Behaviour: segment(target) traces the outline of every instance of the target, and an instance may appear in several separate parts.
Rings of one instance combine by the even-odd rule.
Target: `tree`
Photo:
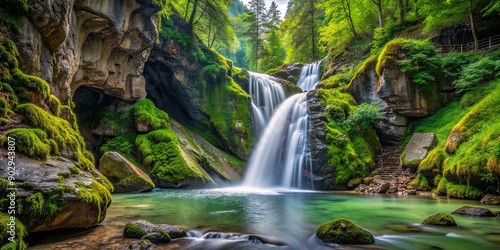
[[[341,0],[342,4],[343,10],[347,19],[349,23],[349,26],[354,36],[357,36],[356,30],[354,24],[352,16],[351,5],[351,0]],[[399,0],[401,1],[403,0]]]
[[[379,27],[382,28],[383,28],[384,24],[382,9],[382,0],[371,0],[371,2],[372,2],[377,6],[377,10],[379,23]]]
[[[474,41],[474,50],[477,51],[478,47],[478,40],[474,24],[473,11],[473,0],[469,0],[469,12],[470,22],[470,26],[472,33]]]
[[[251,0],[248,5],[250,10],[245,20],[250,24],[248,29],[246,33],[249,37],[247,41],[247,45],[253,47],[250,49],[248,49],[247,55],[253,55],[253,64],[249,63],[250,68],[253,70],[258,70],[258,64],[259,60],[262,56],[262,51],[264,48],[263,42],[266,29],[265,25],[267,22],[267,12],[264,0]]]

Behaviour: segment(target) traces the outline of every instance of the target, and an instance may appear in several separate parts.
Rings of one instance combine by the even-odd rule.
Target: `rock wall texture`
[[[104,5],[102,1],[94,0],[34,0],[29,3],[27,18],[22,18],[21,22],[22,30],[21,34],[12,34],[20,52],[19,63],[24,73],[38,76],[51,83],[52,91],[63,103],[68,100],[79,86],[91,86],[102,90],[107,94],[126,100],[134,100],[146,96],[145,83],[142,71],[152,45],[157,37],[156,13],[160,8],[145,1],[125,0],[109,0]]]

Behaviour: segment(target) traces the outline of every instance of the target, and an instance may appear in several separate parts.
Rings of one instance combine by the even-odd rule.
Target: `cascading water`
[[[309,110],[307,104],[307,93],[301,93],[290,97],[281,104],[274,114],[262,133],[259,141],[250,158],[248,169],[243,184],[248,187],[271,187],[288,188],[313,189],[312,177],[308,183],[305,176],[312,176],[312,166],[311,153],[309,147],[308,135],[309,123]],[[320,79],[320,67],[321,61],[315,63],[304,65],[297,85],[305,91],[314,90]],[[262,103],[254,93],[265,92],[261,89],[263,85],[260,79],[266,79],[264,75],[251,73],[250,86],[250,93],[253,103]],[[265,114],[273,114],[272,110]],[[266,92],[270,87],[265,87]],[[272,81],[277,84],[281,87],[276,81]]]
[[[282,87],[274,77],[268,75],[250,72],[249,87],[249,93],[251,97],[252,102],[252,106],[256,123],[256,127],[258,132],[262,132],[266,125],[270,121],[272,115],[278,106],[280,104],[285,100],[285,96],[284,91]]]
[[[318,61],[313,63],[304,65],[301,71],[301,73],[299,79],[297,83],[297,86],[301,88],[302,90],[307,91],[315,89],[317,84],[319,83],[320,77],[321,61]]]
[[[307,135],[309,123],[308,118],[308,108],[307,104],[306,93],[301,93],[288,98],[277,110],[264,131],[259,142],[250,159],[247,173],[244,182],[244,186],[261,187],[276,187],[291,188],[312,189],[312,184],[307,188],[304,179],[304,170],[312,172],[312,167]]]

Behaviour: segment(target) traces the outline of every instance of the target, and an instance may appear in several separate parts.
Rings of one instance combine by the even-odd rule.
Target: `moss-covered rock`
[[[340,218],[323,224],[317,229],[316,234],[318,238],[327,243],[352,244],[370,244],[375,242],[374,236],[369,232],[361,228],[352,222],[346,219]]]
[[[452,216],[447,213],[442,212],[431,216],[425,219],[422,223],[422,224],[426,225],[445,226],[456,226],[457,224]]]
[[[500,205],[500,196],[493,195],[491,194],[486,194],[480,201],[480,203],[483,205]]]
[[[480,207],[464,206],[463,206],[451,213],[454,214],[455,214],[467,216],[489,217],[495,216],[494,215],[489,209]]]
[[[171,239],[183,237],[187,236],[185,231],[177,227],[169,225],[163,224],[157,225],[144,220],[137,220],[135,221],[131,221],[126,224],[124,230],[124,236],[130,238],[140,238],[149,240],[152,242],[167,242]]]
[[[138,192],[150,191],[156,187],[148,175],[132,163],[118,153],[116,152],[106,152],[101,158],[99,162],[99,171],[110,180],[114,187],[114,191],[118,193]]]

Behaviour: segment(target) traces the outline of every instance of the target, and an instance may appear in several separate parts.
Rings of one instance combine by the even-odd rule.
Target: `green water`
[[[441,197],[433,198],[382,196],[338,193],[300,192],[283,192],[271,190],[247,191],[240,189],[207,189],[203,190],[162,190],[141,194],[113,194],[113,201],[104,224],[122,226],[129,220],[144,219],[152,222],[178,225],[187,230],[195,230],[202,233],[211,232],[226,232],[249,233],[270,237],[286,242],[290,249],[329,249],[314,237],[315,229],[323,223],[336,218],[346,218],[373,233],[376,238],[375,246],[388,249],[500,249],[500,218],[479,218],[454,216],[459,226],[450,228],[432,227],[417,224],[430,215],[440,212],[451,212],[463,205],[479,205],[474,201],[454,200]],[[423,232],[411,233],[398,232],[390,229],[390,225],[412,226],[420,228]],[[490,206],[491,211],[500,211],[500,207]]]

